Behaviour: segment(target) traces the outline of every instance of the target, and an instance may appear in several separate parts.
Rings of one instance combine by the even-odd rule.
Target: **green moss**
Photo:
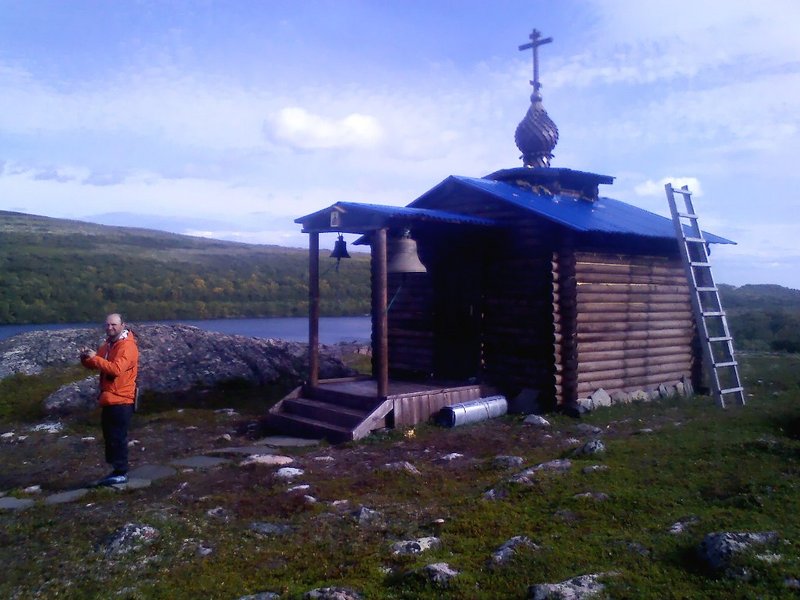
[[[43,399],[50,395],[63,385],[86,378],[86,370],[78,365],[66,368],[48,368],[39,374],[33,375],[15,374],[0,380],[0,422],[6,423],[15,422],[30,422],[40,419],[43,415]]]
[[[559,581],[587,573],[616,572],[604,580],[613,598],[790,598],[783,577],[800,574],[800,444],[794,424],[800,420],[797,359],[773,357],[744,357],[748,405],[720,410],[709,398],[677,399],[668,402],[615,407],[587,415],[585,421],[600,427],[608,451],[601,457],[574,458],[569,473],[539,475],[531,486],[503,485],[509,495],[493,502],[482,499],[483,491],[500,485],[514,471],[491,468],[491,458],[498,453],[523,456],[526,467],[570,453],[563,441],[574,433],[576,421],[555,417],[551,440],[511,417],[462,428],[415,427],[413,436],[398,432],[330,449],[337,461],[329,468],[307,459],[304,479],[319,502],[310,504],[271,479],[272,469],[228,466],[209,474],[182,474],[137,492],[94,491],[82,502],[58,507],[38,507],[14,515],[0,514],[1,597],[235,598],[267,589],[295,599],[314,587],[338,586],[354,588],[368,598],[522,598],[532,584]],[[781,542],[763,551],[782,556],[775,564],[747,554],[734,561],[751,575],[747,583],[709,572],[697,559],[696,549],[707,532],[777,530]],[[111,563],[95,548],[104,535],[128,521],[151,523],[162,532],[158,542]],[[202,422],[218,401],[178,413],[165,398],[163,411],[154,405],[141,419]],[[437,533],[443,546],[419,556],[393,556],[392,542]],[[447,562],[462,574],[442,591],[414,573],[431,562]],[[506,565],[490,565],[490,554],[515,534],[528,536],[539,548],[521,548]],[[359,526],[348,512],[363,504],[384,514],[384,526]],[[259,536],[248,529],[253,521],[288,523],[295,529],[286,536]],[[383,469],[383,464],[408,459],[422,472],[417,476]],[[466,456],[457,463],[436,463],[436,457],[456,450]],[[224,522],[208,517],[208,510],[217,506],[226,507],[231,517]],[[670,525],[691,516],[694,520],[683,534],[670,534]],[[219,399],[246,398],[252,389],[227,390]],[[600,462],[610,469],[585,475],[581,467]],[[607,501],[580,497],[586,491],[608,494]],[[195,551],[201,542],[214,550],[204,558]],[[349,499],[349,511],[332,507],[332,501]],[[304,453],[321,450],[297,450],[300,465]]]

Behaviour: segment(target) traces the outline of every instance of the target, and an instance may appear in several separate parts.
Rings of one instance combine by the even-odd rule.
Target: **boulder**
[[[134,327],[140,352],[139,386],[141,390],[165,393],[184,392],[196,388],[212,387],[228,381],[242,381],[257,385],[278,384],[295,385],[301,381],[307,368],[307,344],[210,332],[188,325],[153,324]],[[86,346],[97,348],[103,339],[95,329],[64,329],[66,330],[26,332],[0,341],[0,379],[16,373],[31,375],[41,373],[46,367],[61,367],[78,364],[79,348]],[[65,385],[44,401],[47,413],[60,414],[95,408],[98,389],[96,372],[87,371],[86,379]],[[322,346],[320,357],[320,378],[334,378],[355,374],[336,357],[337,347]]]
[[[392,553],[395,555],[410,555],[419,554],[428,550],[435,549],[441,547],[441,540],[437,537],[423,537],[413,540],[406,540],[394,543],[392,546]]]
[[[361,600],[362,596],[354,590],[348,588],[332,587],[326,587],[322,588],[317,588],[308,592],[303,595],[304,600]]]
[[[591,399],[595,408],[604,407],[609,407],[612,405],[612,401],[611,396],[602,388],[600,388],[594,392],[590,395],[590,399]]]
[[[443,563],[434,563],[423,567],[422,572],[425,577],[434,585],[441,588],[445,588],[448,587],[452,579],[458,576],[459,572],[451,568],[449,564],[441,562]]]
[[[597,455],[605,453],[606,449],[604,444],[601,440],[595,439],[587,442],[581,447],[575,451],[575,456],[584,456]]]
[[[539,548],[529,537],[520,535],[512,537],[501,545],[496,551],[492,553],[491,559],[491,563],[498,565],[507,563],[514,555],[518,548],[525,547],[530,548],[535,550]]]
[[[145,546],[154,542],[160,535],[157,529],[147,525],[132,523],[128,523],[110,534],[98,545],[98,549],[103,551],[106,557],[114,557],[124,555],[138,550]]]
[[[706,535],[698,548],[699,557],[714,570],[725,570],[729,568],[734,557],[743,553],[755,546],[763,546],[776,542],[778,538],[777,532],[714,532]]]
[[[527,425],[531,425],[537,427],[550,427],[550,422],[541,416],[534,414],[530,414],[524,419],[523,423]]]
[[[591,574],[579,576],[559,583],[547,583],[530,586],[527,597],[531,600],[580,600],[597,596],[603,591],[605,587],[598,579],[605,574]]]

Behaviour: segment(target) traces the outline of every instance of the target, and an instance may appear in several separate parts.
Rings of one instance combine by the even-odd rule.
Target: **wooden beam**
[[[387,306],[388,300],[387,285],[388,281],[387,270],[387,230],[383,228],[376,231],[372,237],[371,267],[372,273],[372,313],[373,335],[373,362],[374,374],[377,384],[377,393],[379,398],[385,398],[388,394],[388,325]]]
[[[319,285],[319,233],[314,232],[309,235],[309,355],[309,383],[314,386],[318,384],[319,378],[319,308],[320,304]]]

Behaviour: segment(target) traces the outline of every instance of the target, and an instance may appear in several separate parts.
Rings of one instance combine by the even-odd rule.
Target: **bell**
[[[417,251],[417,245],[415,240],[411,238],[409,230],[405,230],[401,238],[391,238],[387,245],[387,273],[424,273],[428,271],[420,260]]]
[[[330,253],[330,258],[335,258],[340,261],[343,258],[351,258],[347,250],[346,242],[343,238],[343,234],[339,234],[338,239],[335,243],[334,247],[331,254]]]

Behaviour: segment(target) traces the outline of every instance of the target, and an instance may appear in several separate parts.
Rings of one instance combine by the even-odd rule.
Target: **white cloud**
[[[634,186],[634,192],[639,196],[656,196],[665,197],[665,185],[670,182],[674,188],[678,189],[686,185],[694,197],[701,197],[703,194],[700,182],[696,177],[666,177],[656,181],[648,180]]]
[[[271,133],[278,139],[300,149],[325,149],[374,146],[381,140],[383,133],[378,120],[372,116],[358,113],[352,113],[340,119],[332,119],[311,113],[300,107],[289,107],[281,109],[271,120],[272,128]]]

